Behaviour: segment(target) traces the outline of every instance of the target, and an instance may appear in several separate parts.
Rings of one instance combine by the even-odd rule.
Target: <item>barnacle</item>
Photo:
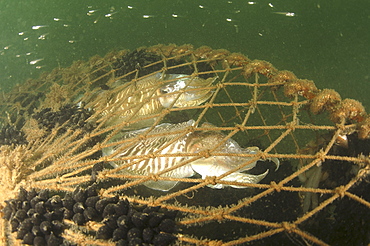
[[[353,99],[345,99],[334,109],[333,109],[330,116],[332,121],[338,123],[342,121],[342,120],[347,121],[355,121],[360,122],[364,120],[365,114],[366,114],[365,109],[362,104],[358,101]]]
[[[170,53],[170,55],[175,56],[185,54],[192,51],[193,49],[193,45],[189,44],[184,44],[186,45],[178,46],[174,46]],[[163,54],[166,55],[166,53]]]
[[[315,114],[318,114],[324,111],[324,110],[329,111],[329,112],[334,110],[335,106],[340,103],[341,99],[340,94],[335,91],[331,89],[324,89],[313,98],[310,107],[311,112]]]
[[[200,47],[194,51],[193,52],[195,57],[205,59],[209,57],[209,55],[213,50],[213,49],[207,46],[202,46]]]
[[[269,79],[269,82],[274,83],[285,83],[291,81],[298,79],[297,78],[293,72],[285,70],[280,70],[282,71],[279,71],[273,76]]]
[[[359,124],[358,129],[359,134],[358,132],[358,134],[360,139],[365,139],[370,138],[370,120],[369,116],[364,119],[366,120],[364,120]]]
[[[315,97],[318,90],[313,81],[309,80],[298,79],[293,81],[289,82],[284,85],[284,92],[285,96],[289,97],[293,97],[296,95],[302,96],[308,99],[311,99]]]
[[[249,77],[253,74],[258,73],[263,75],[268,78],[269,78],[276,74],[277,70],[272,64],[266,61],[258,60],[252,60],[245,66],[244,71],[244,76]]]
[[[245,55],[238,53],[232,53],[225,57],[225,62],[230,66],[234,66],[241,67],[249,63],[250,61]]]

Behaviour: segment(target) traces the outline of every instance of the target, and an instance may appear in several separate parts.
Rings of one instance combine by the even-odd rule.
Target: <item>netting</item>
[[[1,197],[0,202],[4,217],[1,221],[1,241],[8,245],[35,244],[35,240],[45,234],[48,243],[52,233],[35,233],[35,221],[30,224],[31,232],[20,235],[25,226],[22,220],[33,217],[27,212],[32,206],[19,198],[24,189],[27,195],[47,190],[51,198],[56,195],[64,199],[69,194],[76,194],[76,190],[94,186],[100,199],[109,198],[127,201],[139,211],[141,206],[175,213],[176,230],[154,229],[146,222],[133,222],[142,238],[136,245],[166,245],[170,243],[181,245],[288,245],[364,245],[369,243],[370,220],[369,173],[369,142],[370,120],[360,102],[352,99],[343,99],[332,89],[317,89],[313,81],[298,78],[290,71],[280,71],[267,61],[251,60],[242,54],[202,47],[195,49],[190,45],[159,45],[131,51],[112,52],[103,57],[96,56],[87,61],[78,61],[66,68],[59,68],[18,85],[10,92],[2,95],[0,112],[2,123],[0,138]],[[65,214],[60,220],[62,230],[55,234],[67,245],[124,245],[130,242],[130,237],[114,238],[113,228],[104,236],[98,236],[99,229],[108,224],[105,215],[94,218],[85,215],[82,222]],[[171,240],[153,241],[145,235],[151,230],[158,234],[172,234]],[[227,167],[221,172],[212,172],[214,166]],[[21,218],[16,214],[19,209],[28,213]],[[111,219],[117,220],[118,216],[112,214]],[[83,210],[88,208],[84,199]],[[69,211],[63,203],[62,210]]]

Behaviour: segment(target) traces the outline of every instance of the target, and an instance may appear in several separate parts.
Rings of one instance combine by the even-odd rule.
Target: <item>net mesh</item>
[[[352,99],[343,99],[332,89],[317,89],[313,81],[298,78],[290,71],[278,70],[269,62],[249,59],[242,54],[202,47],[195,49],[190,45],[158,45],[131,51],[111,52],[104,57],[94,56],[88,61],[78,61],[66,68],[59,68],[18,85],[11,92],[2,94],[0,109],[2,123],[1,168],[1,206],[5,208],[5,201],[14,198],[22,187],[27,190],[45,190],[57,194],[72,192],[78,186],[84,187],[94,183],[98,185],[100,197],[111,197],[117,195],[131,203],[177,211],[176,221],[179,228],[175,235],[177,244],[216,245],[265,244],[327,245],[344,243],[363,245],[369,242],[369,217],[370,199],[368,194],[369,168],[368,143],[370,120],[360,102]],[[175,140],[194,132],[215,131],[224,133],[223,139],[212,147],[196,153],[163,153],[159,150],[137,155],[102,154],[105,149],[133,146],[146,139],[152,138],[151,132],[162,123],[178,124],[193,119],[195,123],[177,131]],[[260,151],[249,156],[248,161],[220,176],[173,177],[165,174],[201,158],[231,155],[220,152],[217,148],[231,138],[243,147],[258,146]],[[79,225],[65,218],[62,236],[68,242],[80,245],[116,245],[110,240],[97,239],[93,236],[102,223]],[[202,87],[186,87],[175,93],[157,94],[158,90],[164,86],[163,82],[143,83],[147,79],[166,74],[182,74],[183,78],[207,81]],[[186,157],[176,165],[151,174],[122,172],[135,164],[160,157]],[[256,161],[257,165],[249,173],[260,174],[269,169],[267,176],[260,183],[244,183],[221,179]],[[149,189],[141,184],[149,181],[178,181],[177,185],[168,192]],[[6,219],[1,219],[2,241],[11,244],[20,244]],[[203,100],[195,104],[176,106],[184,93],[201,93],[205,92]],[[159,101],[170,96],[174,99],[165,107]],[[145,129],[129,137],[121,137],[122,133]],[[206,186],[224,184],[225,189],[212,189]],[[174,131],[155,133],[159,136],[173,135]],[[271,161],[276,158],[280,160],[279,170]],[[248,187],[246,189],[234,189],[231,185]],[[114,168],[108,163],[125,163]],[[205,126],[204,121],[213,124]],[[177,80],[168,79],[166,83]]]

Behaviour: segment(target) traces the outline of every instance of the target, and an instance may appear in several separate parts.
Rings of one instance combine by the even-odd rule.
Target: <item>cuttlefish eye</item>
[[[163,88],[160,88],[160,94],[166,94],[171,92],[171,90],[167,87]]]
[[[177,89],[176,84],[171,84],[160,88],[159,90],[160,94],[166,94],[180,90],[182,88],[178,88]]]

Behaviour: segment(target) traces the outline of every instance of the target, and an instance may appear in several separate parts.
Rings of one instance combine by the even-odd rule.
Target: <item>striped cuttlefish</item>
[[[243,148],[235,141],[219,131],[209,130],[213,125],[209,123],[203,123],[201,127],[206,130],[198,131],[189,131],[195,124],[194,120],[189,121],[177,124],[164,123],[157,126],[152,129],[146,128],[129,132],[119,138],[120,143],[113,147],[108,147],[103,150],[103,155],[117,161],[111,161],[110,165],[115,168],[125,165],[128,166],[121,171],[128,174],[143,175],[148,175],[160,173],[160,177],[179,178],[191,177],[196,174],[200,174],[204,180],[207,176],[219,176],[231,171],[231,173],[221,178],[222,181],[229,181],[241,183],[258,183],[267,175],[268,171],[258,175],[249,174],[244,172],[254,167],[259,159],[256,155],[260,151],[258,147],[251,147]],[[142,183],[146,186],[152,189],[167,191],[173,188],[179,181],[161,180],[156,181],[149,181]],[[216,183],[207,186],[218,189],[228,186],[236,188],[246,188],[247,186]],[[279,167],[279,160],[276,158],[267,158],[272,161]],[[203,158],[200,153],[208,150],[209,155]],[[121,141],[131,139],[135,141]]]
[[[149,116],[160,113],[165,108],[170,108],[175,107],[180,108],[198,106],[207,100],[212,96],[214,87],[211,86],[217,78],[217,76],[204,79],[193,75],[179,74],[167,74],[160,72],[150,75],[125,83],[120,80],[116,80],[111,88],[94,95],[89,100],[88,106],[99,112],[103,116],[107,116],[107,124],[112,125],[121,123],[122,121],[133,122],[127,129],[137,129],[149,126],[157,119]]]

